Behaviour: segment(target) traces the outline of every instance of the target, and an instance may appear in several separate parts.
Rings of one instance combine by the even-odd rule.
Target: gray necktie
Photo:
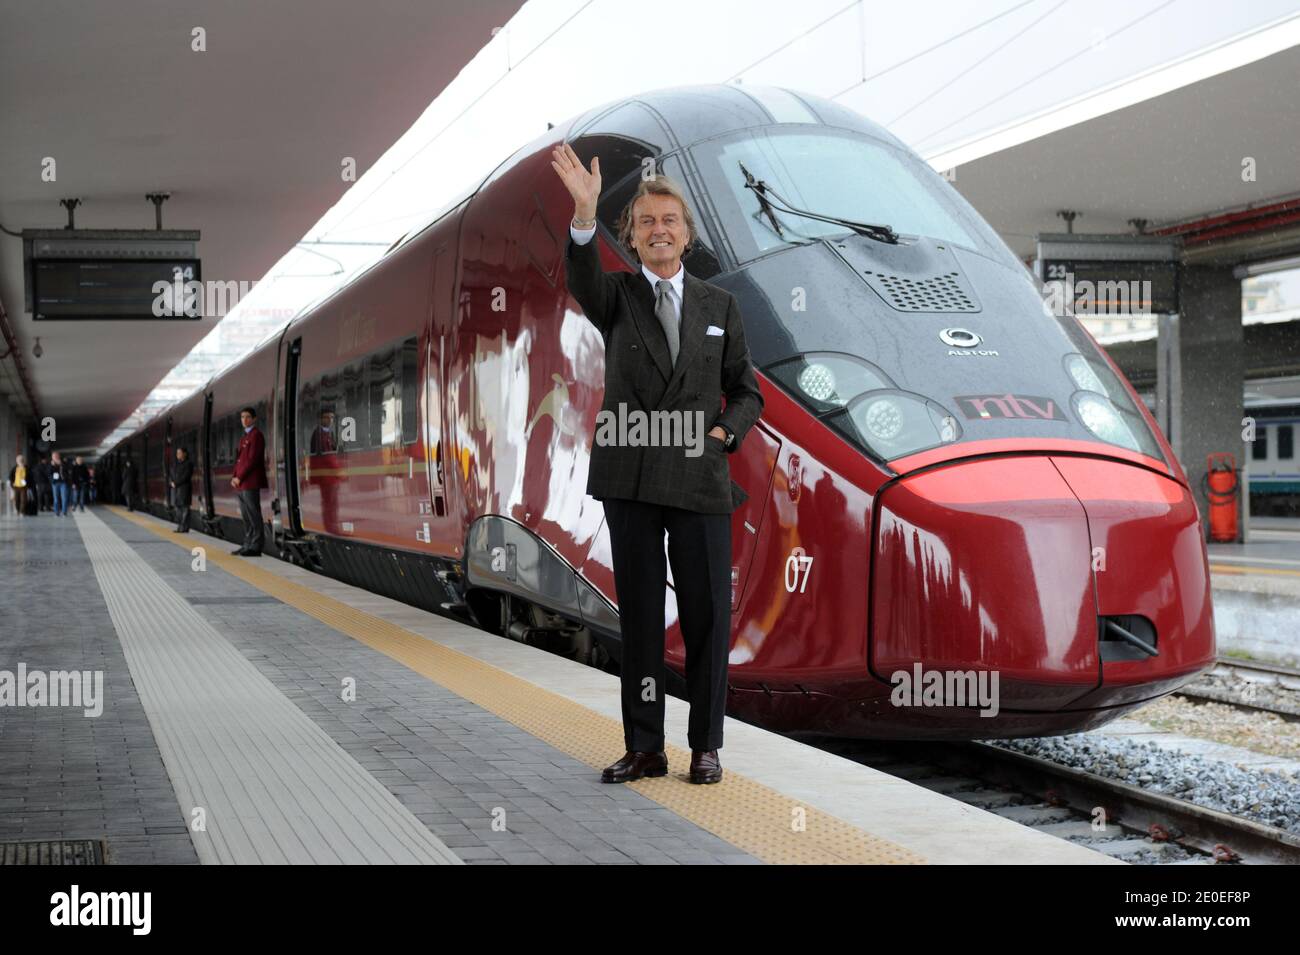
[[[656,283],[657,297],[655,312],[667,339],[671,363],[674,367],[679,351],[679,329],[670,294],[672,286],[671,281],[661,279]]]

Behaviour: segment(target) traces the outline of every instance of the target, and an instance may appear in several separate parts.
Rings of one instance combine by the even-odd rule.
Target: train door
[[[462,530],[453,516],[448,497],[452,476],[456,471],[454,463],[448,460],[448,439],[445,406],[448,338],[454,331],[456,260],[453,246],[443,243],[434,255],[430,319],[426,327],[425,368],[422,399],[424,407],[423,421],[426,470],[429,476],[429,500],[420,504],[425,516],[425,542],[435,545],[437,553],[460,556]]]
[[[278,403],[282,411],[282,427],[278,430],[279,446],[277,455],[283,493],[282,499],[284,511],[281,518],[285,532],[292,536],[301,536],[302,528],[300,516],[297,437],[299,370],[302,346],[302,341],[300,337],[285,345],[287,339],[282,339],[281,348],[283,355],[282,402]]]

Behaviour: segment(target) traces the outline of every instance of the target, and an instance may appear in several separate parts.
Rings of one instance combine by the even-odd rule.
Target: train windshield
[[[839,218],[889,226],[897,233],[925,236],[954,243],[990,255],[998,255],[1000,243],[977,217],[969,215],[946,191],[939,175],[913,156],[889,144],[859,133],[823,126],[786,125],[756,128],[696,144],[692,150],[741,263],[778,249],[852,231],[847,226],[763,208],[755,191],[746,187],[746,170],[778,193],[792,207]]]

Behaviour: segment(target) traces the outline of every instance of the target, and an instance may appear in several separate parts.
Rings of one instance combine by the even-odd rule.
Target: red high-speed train
[[[601,156],[600,253],[606,269],[637,268],[611,230],[648,162],[684,186],[701,233],[685,267],[737,295],[766,408],[729,467],[749,498],[734,514],[729,713],[777,730],[881,738],[967,738],[1059,734],[1097,726],[1184,683],[1209,665],[1215,653],[1207,557],[1189,481],[1140,399],[1075,318],[1052,315],[1028,271],[962,197],[892,134],[836,103],[783,89],[721,85],[667,89],[594,109],[523,147],[421,231],[404,237],[377,263],[194,394],[161,414],[107,455],[110,470],[132,456],[150,508],[161,512],[175,444],[189,447],[196,463],[196,513],[207,527],[239,541],[238,503],[229,485],[242,405],[258,406],[274,486],[262,498],[275,554],[374,591],[593,663],[617,663],[620,626],[602,505],[583,493],[604,375],[603,340],[566,291],[563,257],[572,203],[550,165],[552,146],[568,141],[585,163]],[[932,671],[998,674],[999,707],[894,704],[895,673],[914,675]],[[668,666],[679,673],[685,662],[670,591]]]

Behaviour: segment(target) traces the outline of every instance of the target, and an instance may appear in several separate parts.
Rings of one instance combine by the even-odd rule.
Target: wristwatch
[[[596,219],[584,220],[580,219],[575,215],[571,221],[572,225],[576,228],[582,230],[590,229],[596,225]]]
[[[718,427],[720,427],[726,432],[726,436],[724,440],[724,448],[729,449],[735,444],[735,433],[726,425],[719,422]]]

